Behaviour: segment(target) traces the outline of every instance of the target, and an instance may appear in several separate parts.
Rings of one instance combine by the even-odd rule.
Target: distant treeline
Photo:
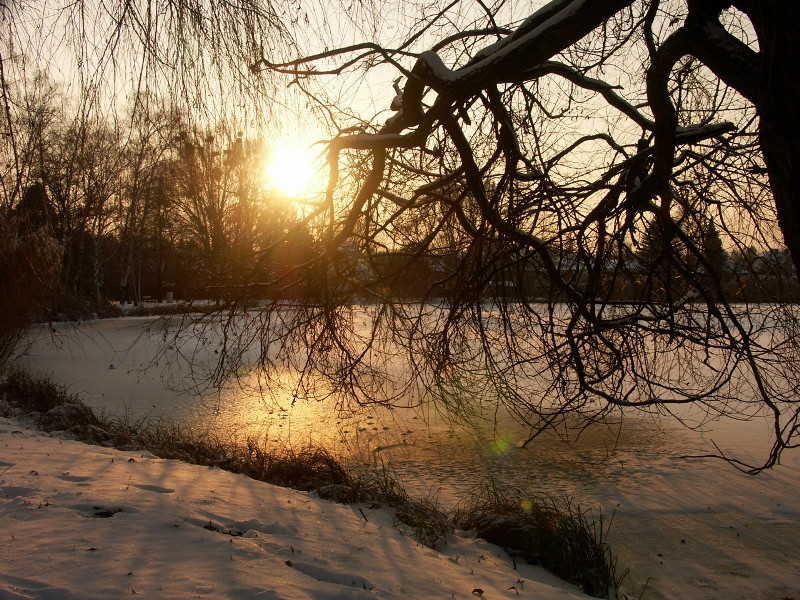
[[[246,289],[249,297],[304,299],[321,297],[337,277],[351,287],[353,297],[416,299],[459,296],[461,289],[482,290],[484,295],[518,299],[559,299],[540,256],[490,242],[467,248],[429,246],[400,248],[367,243],[339,249],[340,264],[330,264],[330,249],[322,243],[324,228],[305,221],[294,204],[271,193],[265,183],[264,154],[270,140],[248,136],[224,121],[205,129],[189,126],[187,118],[167,108],[132,109],[115,123],[101,117],[79,118],[56,86],[42,78],[27,87],[27,109],[16,114],[12,137],[5,137],[0,212],[5,228],[24,241],[44,235],[54,243],[36,305],[42,319],[67,314],[88,303],[97,306],[110,300],[134,304],[147,300],[201,298],[224,299]],[[601,277],[607,301],[675,300],[683,294],[684,274],[672,267],[672,258],[681,251],[664,244],[655,230],[643,232],[639,241],[612,260],[584,256],[574,248],[553,248],[552,263],[575,284]],[[787,251],[746,248],[727,253],[711,220],[690,230],[704,258],[691,268],[708,281],[711,292],[736,302],[800,301],[800,289]],[[7,259],[6,270],[17,268]]]

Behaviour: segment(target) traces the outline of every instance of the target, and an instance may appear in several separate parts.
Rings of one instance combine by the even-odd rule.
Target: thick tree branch
[[[705,13],[696,16],[691,10],[684,26],[686,51],[698,59],[715,73],[720,79],[754,104],[758,104],[758,76],[760,59],[759,55],[740,40],[728,32],[719,21],[718,14],[712,15]]]

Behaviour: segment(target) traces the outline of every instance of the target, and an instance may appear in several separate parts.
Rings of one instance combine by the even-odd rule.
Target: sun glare
[[[272,149],[266,169],[266,174],[270,187],[280,194],[292,198],[307,194],[314,172],[312,161],[308,153],[302,148],[288,144],[281,144]]]

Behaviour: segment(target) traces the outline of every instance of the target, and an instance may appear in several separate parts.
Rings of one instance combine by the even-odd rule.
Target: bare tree
[[[260,183],[264,179],[260,163],[264,148],[257,141],[245,139],[243,132],[233,132],[221,123],[213,130],[182,132],[177,142],[177,158],[171,167],[175,190],[175,217],[181,221],[184,239],[195,255],[197,285],[213,286],[221,290],[235,281],[252,267],[260,213],[264,211],[266,203]]]
[[[733,463],[752,473],[776,463],[783,449],[798,445],[798,310],[788,302],[757,306],[742,295],[742,276],[731,277],[724,251],[786,245],[800,267],[799,188],[800,128],[795,109],[800,51],[794,29],[800,22],[800,8],[785,1],[625,0],[598,3],[552,0],[520,21],[503,1],[470,11],[456,2],[416,22],[407,39],[391,47],[372,43],[340,48],[282,63],[260,56],[253,68],[290,74],[309,96],[334,113],[316,79],[369,66],[397,72],[391,116],[378,128],[343,129],[329,144],[330,180],[317,225],[327,250],[319,260],[328,303],[301,319],[306,343],[303,362],[328,375],[334,386],[365,402],[387,397],[383,376],[395,375],[400,393],[416,382],[446,402],[470,394],[499,400],[531,427],[531,438],[548,426],[603,419],[629,407],[691,415],[691,405],[707,416],[769,414],[773,420],[773,447],[762,464]],[[417,304],[403,304],[383,283],[424,260],[439,273]],[[353,329],[352,296],[372,302],[366,329]],[[396,347],[406,348],[406,366],[386,373],[387,359]],[[386,269],[385,253],[405,254],[405,265]],[[360,267],[342,257],[354,250]]]

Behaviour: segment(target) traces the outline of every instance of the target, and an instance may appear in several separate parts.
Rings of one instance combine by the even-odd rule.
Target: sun
[[[314,168],[310,156],[304,148],[288,143],[281,143],[271,148],[265,172],[269,185],[273,191],[290,198],[295,198],[307,194],[314,174]]]

